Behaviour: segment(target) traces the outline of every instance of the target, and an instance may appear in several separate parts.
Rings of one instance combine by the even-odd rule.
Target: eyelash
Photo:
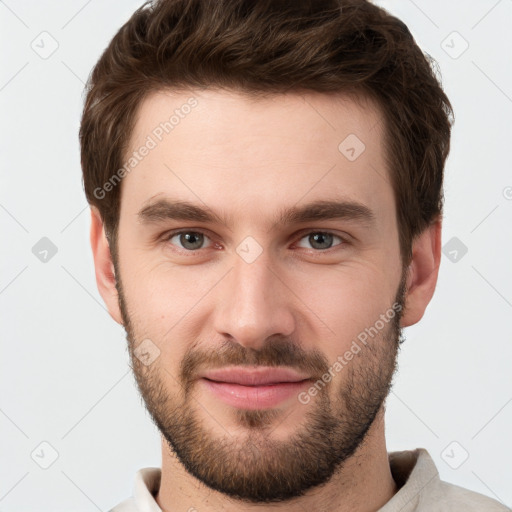
[[[342,247],[350,243],[348,239],[328,230],[309,230],[298,233],[302,236],[297,240],[300,241],[309,235],[314,234],[327,234],[339,239],[341,242],[327,249],[308,249],[317,254],[328,253],[332,250]],[[184,229],[172,231],[163,235],[163,242],[170,242],[171,239],[177,235],[188,233],[198,233],[210,238],[206,232],[200,229]],[[202,249],[206,249],[208,248],[203,248],[192,250],[177,247],[177,250],[191,255],[199,253]]]

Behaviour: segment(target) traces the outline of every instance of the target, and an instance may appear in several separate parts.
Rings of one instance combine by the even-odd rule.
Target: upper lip
[[[311,377],[299,373],[291,368],[259,367],[254,368],[242,367],[228,367],[206,371],[200,377],[219,382],[233,383],[250,386],[265,385],[290,382],[298,382],[309,379]]]

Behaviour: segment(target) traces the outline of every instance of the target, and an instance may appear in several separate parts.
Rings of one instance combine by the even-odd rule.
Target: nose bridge
[[[292,307],[283,288],[282,281],[275,276],[278,271],[273,263],[268,251],[261,251],[254,259],[254,252],[251,258],[246,257],[244,253],[234,254],[233,261],[233,268],[223,285],[220,300],[221,308],[217,311],[216,322],[216,329],[220,334],[228,335],[241,344],[248,347],[257,348],[261,347],[269,336],[279,334],[287,337],[294,331],[294,323]]]
[[[240,308],[239,313],[256,308],[257,308],[261,315],[266,305],[268,307],[272,294],[276,295],[275,277],[268,257],[262,254],[254,261],[250,262],[246,261],[242,258],[238,258],[235,264],[232,275],[234,295],[238,298],[238,304]]]

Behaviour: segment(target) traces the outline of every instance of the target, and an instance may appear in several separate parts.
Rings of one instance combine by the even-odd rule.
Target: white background
[[[88,238],[89,213],[81,184],[78,138],[84,82],[108,42],[141,1],[0,1],[0,37],[2,52],[0,71],[0,143],[1,159],[0,220],[2,229],[0,291],[1,328],[0,469],[0,511],[84,511],[107,510],[131,494],[134,474],[141,467],[160,466],[159,436],[140,400],[129,368],[124,332],[107,314],[96,287]],[[388,401],[387,424],[388,451],[425,447],[433,457],[443,479],[490,496],[512,506],[512,377],[512,176],[511,156],[512,84],[511,55],[512,0],[447,1],[443,0],[390,0],[378,2],[406,22],[420,46],[438,61],[446,91],[453,104],[456,117],[445,183],[446,202],[443,245],[455,237],[468,248],[455,264],[444,254],[436,293],[421,323],[405,331],[407,337],[399,361],[399,373]],[[31,250],[42,237],[50,238],[58,252],[44,264]],[[44,36],[46,50],[58,42],[57,50],[45,60],[31,48]],[[38,465],[50,463],[53,449],[59,456],[47,470]],[[450,468],[462,460],[467,451],[469,458],[457,469]]]

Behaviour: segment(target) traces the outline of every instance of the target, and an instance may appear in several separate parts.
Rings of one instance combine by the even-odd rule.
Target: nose
[[[281,275],[277,266],[273,264],[264,252],[255,261],[248,263],[242,258],[234,254],[234,266],[223,281],[219,291],[218,302],[219,306],[215,310],[214,327],[219,334],[229,338],[247,348],[261,349],[268,337],[277,335],[290,336],[295,330],[295,320],[293,314],[293,292],[287,287],[285,278]]]

